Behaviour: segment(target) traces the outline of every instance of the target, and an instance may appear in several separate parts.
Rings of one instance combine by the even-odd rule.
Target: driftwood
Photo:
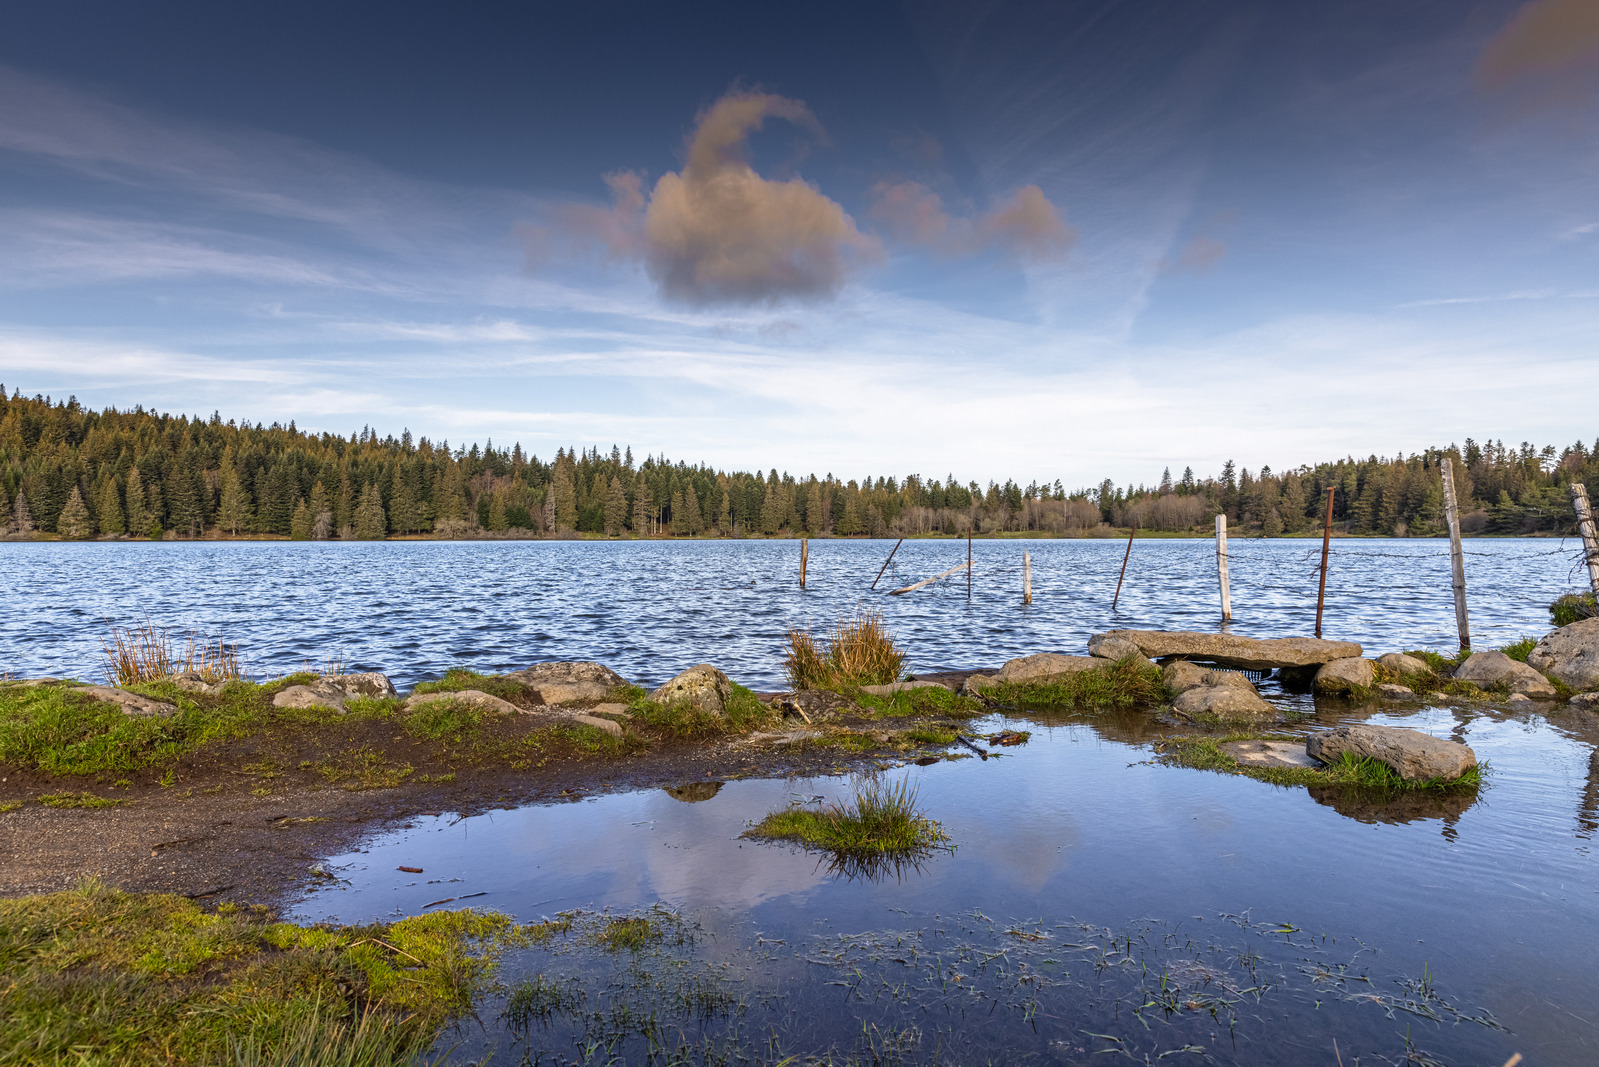
[[[971,565],[969,560],[935,576],[905,587],[890,591],[888,595],[901,595],[915,590],[947,577],[961,570],[969,569]]]

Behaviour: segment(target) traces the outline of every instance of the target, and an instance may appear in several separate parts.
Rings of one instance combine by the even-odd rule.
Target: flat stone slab
[[[158,716],[174,714],[178,709],[173,705],[119,689],[100,686],[87,686],[75,691],[84,693],[97,700],[119,704],[126,714],[137,716]]]
[[[1090,653],[1108,641],[1129,641],[1150,659],[1174,657],[1202,660],[1237,669],[1265,670],[1286,667],[1317,667],[1333,660],[1360,657],[1363,651],[1359,643],[1306,638],[1256,639],[1226,634],[1180,631],[1113,630],[1090,638]]]
[[[614,720],[584,713],[577,713],[566,716],[570,721],[589,726],[603,731],[614,737],[620,738],[623,733],[621,725]]]
[[[862,686],[861,691],[867,694],[881,696],[889,696],[902,691],[932,687],[948,689],[949,687],[941,682],[929,680],[910,680],[881,685]]]
[[[1314,768],[1320,765],[1304,751],[1304,745],[1298,741],[1274,741],[1247,740],[1222,743],[1217,747],[1243,765],[1265,767],[1303,767]]]

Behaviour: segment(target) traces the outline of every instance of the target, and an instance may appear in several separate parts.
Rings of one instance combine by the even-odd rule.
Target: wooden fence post
[[[1570,491],[1577,516],[1579,532],[1583,542],[1585,558],[1592,591],[1599,598],[1599,540],[1585,484],[1571,482]]]
[[[1230,591],[1228,561],[1226,514],[1222,513],[1216,516],[1215,521],[1217,548],[1217,562],[1223,624],[1231,621]]]
[[[876,584],[880,579],[900,546],[905,538],[901,537],[897,542],[889,556],[885,561],[870,588],[875,589]]]
[[[968,535],[968,558],[966,571],[968,583],[968,600],[971,600],[972,586],[972,532],[969,526]]]
[[[1029,606],[1032,602],[1030,554],[1024,549],[1023,562],[1023,604]]]
[[[1452,586],[1460,649],[1469,651],[1471,647],[1466,595],[1466,586],[1457,497],[1452,470],[1452,460],[1448,457],[1443,457],[1440,464],[1446,516],[1451,548]]]
[[[1336,487],[1330,485],[1327,489],[1328,499],[1324,529],[1324,540],[1320,571],[1320,579],[1317,602],[1315,626],[1315,637],[1320,639],[1322,630],[1323,609],[1330,544],[1330,532]]]
[[[802,591],[806,588],[806,575],[808,560],[808,539],[802,535],[801,542],[800,562],[799,575],[799,584]]]
[[[1119,575],[1117,588],[1113,601],[1113,611],[1115,610],[1119,601],[1119,594],[1124,578],[1136,528],[1136,524],[1131,524],[1129,532],[1129,538],[1123,564]]]

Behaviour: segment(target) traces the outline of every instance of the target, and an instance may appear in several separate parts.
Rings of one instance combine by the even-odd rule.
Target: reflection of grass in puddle
[[[1411,1040],[1430,1041],[1427,1031],[1482,1060],[1491,1050],[1479,1036],[1502,1029],[1489,1013],[1455,1007],[1425,969],[1420,979],[1373,974],[1375,952],[1361,942],[1307,934],[1290,923],[1257,923],[1246,914],[1179,923],[1145,921],[1119,930],[1079,922],[995,921],[981,914],[935,917],[909,929],[809,935],[796,942],[760,936],[706,939],[697,925],[659,906],[630,916],[569,912],[570,937],[551,939],[508,965],[535,974],[511,987],[502,1013],[525,1062],[707,1064],[884,1064],[1085,1060],[1105,1051],[1152,1063],[1173,1056],[1269,1063],[1330,1049],[1336,1035],[1346,1063],[1424,1052]],[[645,924],[662,932],[626,952],[608,951],[605,933]],[[1402,1034],[1382,1020],[1409,1021]],[[707,959],[701,942],[714,946],[715,960]]]
[[[789,840],[830,855],[834,871],[853,877],[876,877],[891,871],[897,874],[918,864],[938,848],[952,848],[939,825],[917,809],[917,791],[907,776],[892,784],[873,779],[856,783],[853,803],[834,802],[818,809],[793,807],[767,815],[743,835],[754,839]]]

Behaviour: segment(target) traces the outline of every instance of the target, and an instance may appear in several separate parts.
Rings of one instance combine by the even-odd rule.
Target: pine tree
[[[334,512],[334,525],[341,537],[353,536],[353,525],[355,521],[355,494],[347,463],[341,471],[339,496]]]
[[[607,536],[615,537],[621,533],[627,519],[627,506],[626,495],[619,477],[613,474],[606,492],[604,511],[604,525]]]
[[[248,529],[253,523],[253,510],[247,493],[237,472],[231,464],[223,471],[220,503],[216,517],[218,527],[235,536],[243,529]]]
[[[0,536],[9,533],[11,529],[10,501],[3,480],[0,480]],[[0,400],[3,400],[3,386],[0,386]]]
[[[693,485],[689,483],[685,489],[683,505],[684,511],[684,532],[695,535],[701,533],[704,528],[704,521]]]
[[[314,517],[304,498],[300,497],[291,516],[290,538],[296,540],[305,540],[310,539],[314,522]]]
[[[370,540],[383,539],[387,533],[386,517],[379,491],[374,483],[368,482],[362,492],[359,505],[356,507],[353,518],[353,534],[356,539]]]
[[[844,536],[849,536],[859,533],[861,529],[861,522],[856,493],[846,494],[845,504],[837,525],[837,533]]]
[[[488,512],[487,530],[495,531],[502,531],[509,528],[506,501],[506,494],[503,488],[493,491],[490,495],[490,502]]]
[[[146,535],[153,519],[146,506],[144,489],[138,467],[136,465],[129,469],[126,482],[125,513],[129,533],[138,536]]]
[[[324,540],[331,538],[334,529],[331,497],[322,481],[318,480],[314,485],[308,506],[312,517],[311,539]]]
[[[1283,521],[1279,509],[1273,505],[1265,514],[1262,525],[1262,534],[1267,537],[1279,537],[1283,531]]]
[[[775,535],[781,526],[784,508],[780,488],[774,479],[767,487],[761,512],[760,526],[761,532],[769,536]]]
[[[673,491],[670,501],[670,513],[668,523],[670,535],[679,535],[687,533],[685,517],[686,512],[682,490],[680,488]]]
[[[653,532],[652,528],[655,511],[652,494],[648,484],[641,474],[638,479],[635,497],[632,526],[636,536],[648,536]]]
[[[125,532],[126,528],[116,479],[106,477],[102,483],[97,496],[100,533],[108,535],[119,535]]]
[[[68,539],[78,539],[89,536],[94,532],[89,513],[78,487],[74,485],[57,520],[57,532]]]
[[[558,529],[567,530],[575,529],[578,512],[578,505],[572,467],[570,459],[558,460],[551,489],[555,507],[555,518]]]

